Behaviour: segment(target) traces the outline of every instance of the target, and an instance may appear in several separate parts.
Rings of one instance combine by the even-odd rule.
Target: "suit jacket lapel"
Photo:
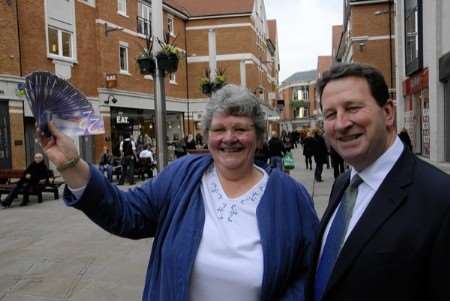
[[[364,247],[377,231],[389,218],[402,203],[406,198],[407,194],[405,188],[412,180],[413,171],[415,162],[413,154],[406,150],[404,151],[377,191],[351,233],[341,251],[328,284],[327,290],[337,283],[342,276],[351,266]]]

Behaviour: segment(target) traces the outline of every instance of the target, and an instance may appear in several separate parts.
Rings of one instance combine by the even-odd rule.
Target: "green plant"
[[[140,54],[137,59],[137,63],[138,63],[141,74],[146,75],[155,73],[154,72],[156,67],[152,52],[153,44],[153,40],[151,36],[146,36],[145,39],[145,46]]]
[[[138,58],[140,58],[153,57],[152,53],[153,43],[153,37],[149,35],[148,34],[145,38],[144,43],[145,41],[145,45],[143,48],[141,53]]]
[[[170,33],[166,32],[164,37],[164,41],[162,41],[158,39],[158,42],[161,47],[161,48],[158,54],[160,54],[168,56],[176,55],[179,60],[181,57],[181,53],[175,44],[176,38],[171,41],[170,40]]]
[[[224,76],[225,70],[222,68],[218,68],[215,79],[211,82],[211,72],[209,68],[206,68],[203,73],[203,75],[200,80],[200,87],[202,91],[202,93],[209,96],[214,92],[218,90],[223,87],[226,83],[225,74]]]

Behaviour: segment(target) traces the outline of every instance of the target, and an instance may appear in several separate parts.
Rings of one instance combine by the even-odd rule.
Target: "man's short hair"
[[[381,72],[373,66],[365,64],[349,63],[343,63],[341,64],[337,64],[333,66],[328,70],[323,73],[321,78],[317,81],[317,90],[320,98],[320,105],[322,108],[322,95],[325,88],[328,83],[334,80],[349,77],[356,77],[365,79],[369,86],[372,95],[380,107],[384,106],[387,102],[389,98],[389,89]]]

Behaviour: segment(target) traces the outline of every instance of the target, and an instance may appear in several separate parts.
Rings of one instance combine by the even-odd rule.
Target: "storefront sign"
[[[116,117],[116,123],[119,124],[127,124],[129,123],[128,118],[128,116],[123,116],[123,113],[121,112],[120,111]]]
[[[429,86],[429,81],[428,68],[425,69],[419,73],[406,79],[403,83],[403,95],[409,95],[416,94]]]
[[[110,74],[106,74],[106,87],[109,88],[116,88],[117,86],[117,74],[109,73]]]

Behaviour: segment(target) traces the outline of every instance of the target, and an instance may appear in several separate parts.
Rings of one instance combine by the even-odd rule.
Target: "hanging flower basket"
[[[148,34],[145,38],[144,43],[145,41],[145,47],[143,47],[143,51],[142,52],[137,59],[137,62],[139,66],[141,74],[146,75],[150,74],[154,74],[156,66],[154,58],[152,54],[153,40],[154,39],[150,36]]]
[[[150,74],[154,74],[156,66],[154,59],[152,56],[144,56],[137,59],[137,62],[139,66],[141,74],[146,75]]]
[[[201,89],[202,93],[209,96],[210,95],[211,95],[213,88],[213,83],[212,83],[209,81],[202,81],[201,85]]]
[[[170,73],[174,73],[177,72],[179,59],[177,54],[175,53],[167,53],[160,51],[157,55],[158,64],[158,68],[163,71]]]

